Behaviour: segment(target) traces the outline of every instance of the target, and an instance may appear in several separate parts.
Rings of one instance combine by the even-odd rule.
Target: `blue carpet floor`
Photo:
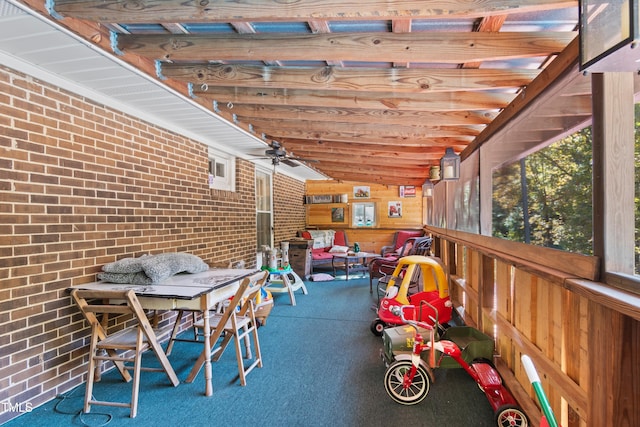
[[[61,397],[7,423],[5,427],[34,426],[183,426],[206,425],[229,426],[410,426],[484,427],[496,425],[490,405],[475,383],[460,369],[436,370],[436,379],[426,399],[413,407],[396,404],[386,394],[383,382],[385,369],[379,355],[382,339],[370,333],[369,326],[375,315],[370,306],[376,303],[375,295],[370,295],[368,279],[352,279],[348,281],[308,282],[309,295],[296,292],[297,306],[292,307],[287,294],[275,294],[275,305],[265,326],[259,329],[264,367],[255,369],[248,375],[246,388],[239,385],[234,349],[230,347],[218,362],[213,363],[213,397],[204,397],[204,370],[191,385],[183,382],[174,389],[162,373],[142,372],[138,414],[134,420],[128,417],[129,409],[94,406],[90,414],[80,415],[83,404],[84,386],[79,387]],[[198,344],[178,342],[169,358],[180,379],[184,381],[201,348]],[[110,371],[94,389],[95,398],[112,399],[114,395],[125,402],[130,396],[130,384],[124,383],[116,373]],[[153,354],[145,355],[147,366],[155,363]]]

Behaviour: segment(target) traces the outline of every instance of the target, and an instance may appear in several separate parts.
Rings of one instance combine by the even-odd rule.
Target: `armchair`
[[[422,231],[397,231],[394,235],[392,245],[383,246],[381,249],[381,256],[392,256],[395,254],[401,254],[407,240],[407,239],[420,237],[424,236]]]
[[[410,255],[420,255],[429,256],[433,239],[430,237],[407,237],[400,249],[394,252],[387,252],[387,255],[372,259],[369,264],[370,293],[372,293],[373,285],[373,280],[392,274],[400,258]]]

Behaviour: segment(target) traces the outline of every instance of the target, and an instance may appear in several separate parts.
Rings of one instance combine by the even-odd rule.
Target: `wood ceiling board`
[[[331,107],[427,111],[457,111],[501,109],[507,106],[515,97],[515,93],[485,92],[438,92],[425,94],[405,93],[399,94],[379,92],[333,91],[319,90],[295,90],[271,88],[216,87],[212,86],[206,87],[195,83],[192,88],[193,97],[205,97],[220,104],[233,103],[301,106],[316,107],[314,106]]]
[[[430,70],[322,67],[318,68],[308,67],[290,68],[231,65],[183,64],[162,63],[160,73],[163,78],[175,79],[196,85],[245,87],[250,88],[273,88],[317,90],[342,90],[375,92],[410,93],[429,93],[441,91],[478,91],[499,88],[516,88],[527,85],[538,75],[538,70],[454,69],[434,69]]]
[[[360,61],[449,63],[456,64],[472,61],[490,61],[500,59],[545,56],[559,53],[578,34],[574,32],[538,32],[486,33],[438,32],[434,33],[350,33],[274,34],[268,33],[254,34],[177,34],[117,35],[116,44],[118,50],[137,54],[159,60],[174,61],[316,61]]]
[[[218,107],[222,113],[238,115],[239,119],[250,122],[250,118],[300,120],[326,121],[331,122],[335,121],[355,123],[378,121],[385,124],[412,125],[423,123],[436,123],[440,125],[459,125],[478,124],[485,125],[491,122],[497,115],[496,111],[410,111],[386,109],[382,110],[343,108],[307,107],[301,106],[275,106],[243,104],[234,103],[229,106],[222,102]]]
[[[480,17],[499,14],[515,13],[562,8],[577,6],[577,0],[521,0],[517,2],[510,0],[479,0],[471,2],[458,2],[447,0],[439,0],[426,2],[419,0],[368,0],[364,2],[337,2],[329,0],[301,0],[283,7],[279,0],[249,0],[241,2],[231,2],[223,0],[209,0],[205,2],[185,2],[181,0],[149,0],[132,4],[118,0],[93,0],[89,1],[67,0],[55,0],[52,12],[57,15],[101,22],[208,22],[241,20],[252,21],[306,21],[310,19],[345,20],[412,18],[435,19],[461,17]]]

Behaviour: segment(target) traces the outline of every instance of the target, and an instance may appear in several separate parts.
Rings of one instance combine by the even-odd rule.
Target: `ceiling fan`
[[[296,157],[286,152],[285,148],[278,141],[272,140],[270,144],[269,143],[270,148],[265,151],[265,157],[260,158],[270,159],[274,167],[282,163],[287,165],[291,167],[298,167],[300,164],[297,162],[317,162],[317,160]]]

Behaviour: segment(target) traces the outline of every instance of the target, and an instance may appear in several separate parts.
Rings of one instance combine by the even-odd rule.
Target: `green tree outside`
[[[494,172],[493,209],[493,235],[497,237],[575,252],[589,255],[593,253],[592,212],[592,165],[591,128],[588,127],[526,157],[523,162],[514,163]]]

